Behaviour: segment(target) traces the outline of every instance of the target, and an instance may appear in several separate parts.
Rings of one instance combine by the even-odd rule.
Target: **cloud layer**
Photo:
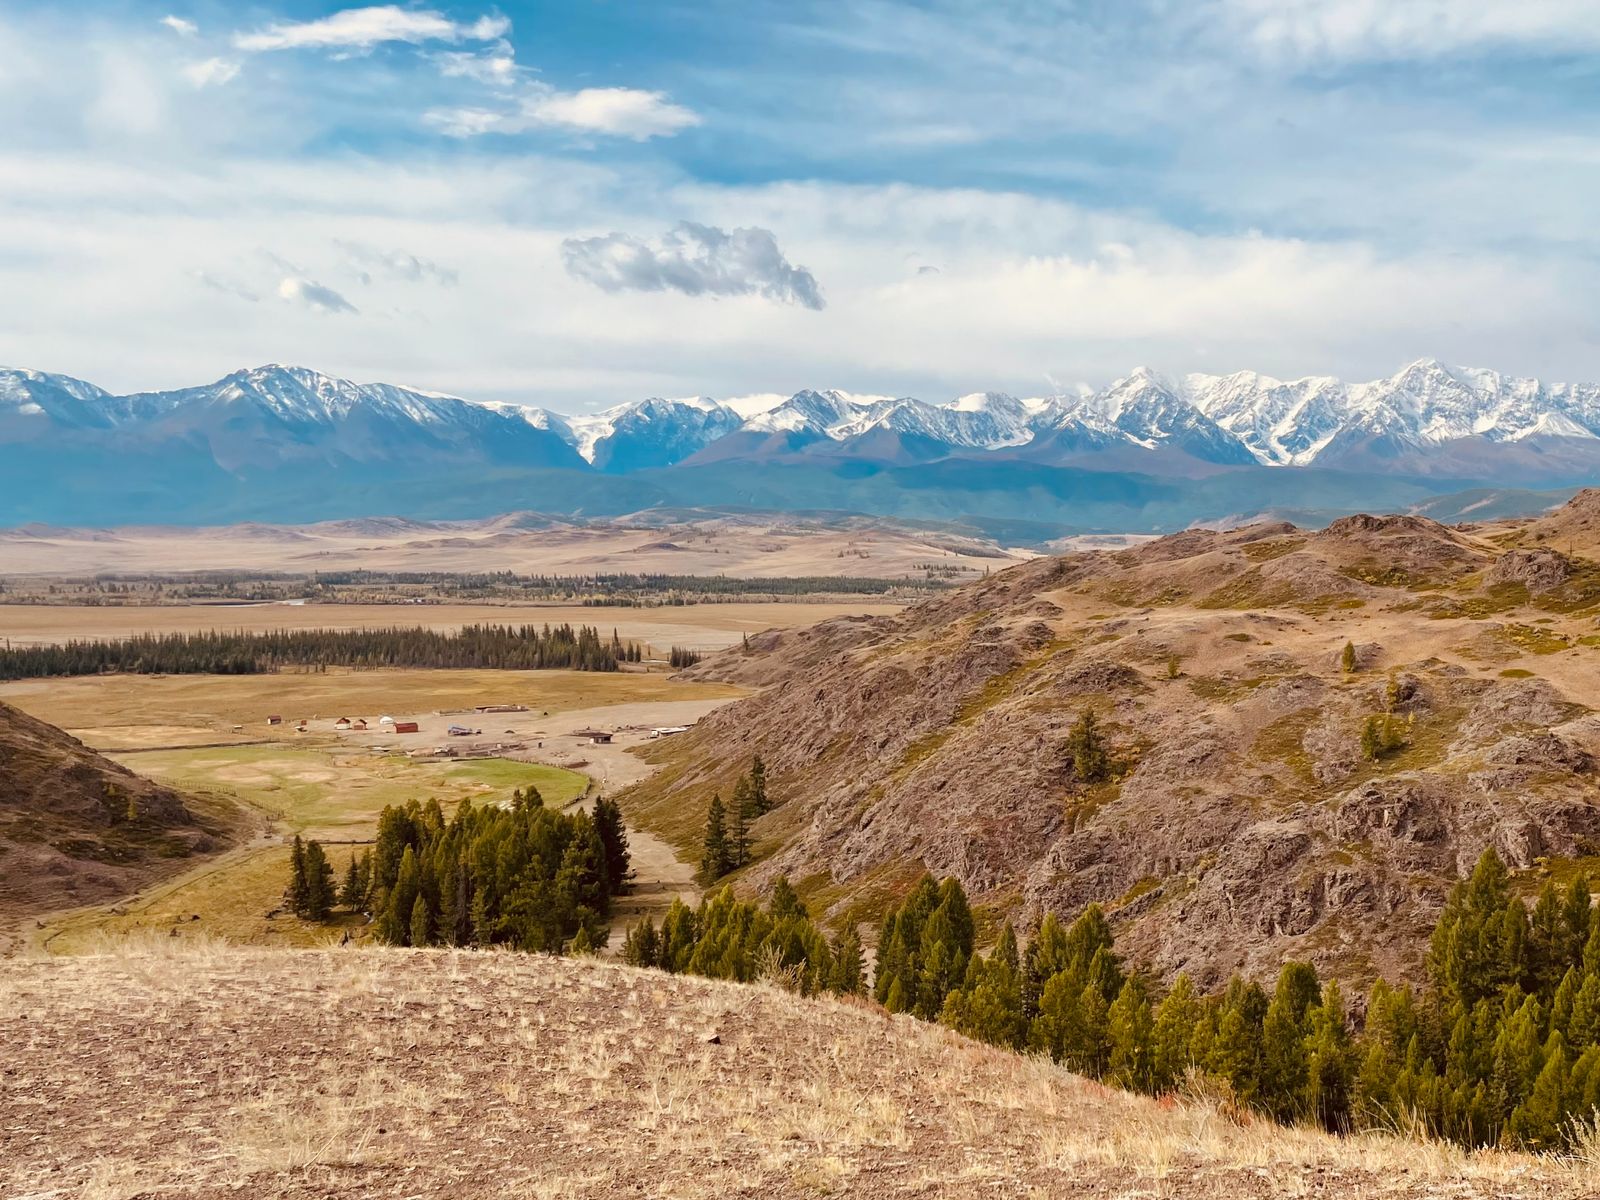
[[[607,291],[677,291],[686,295],[720,297],[754,295],[819,311],[825,307],[819,284],[807,269],[789,264],[771,231],[759,228],[736,228],[731,231],[684,220],[652,244],[619,232],[597,237],[566,239],[560,247],[566,271]]]

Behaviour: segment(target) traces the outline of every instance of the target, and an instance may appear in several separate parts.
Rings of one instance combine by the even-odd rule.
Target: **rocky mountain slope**
[[[683,1200],[729,1197],[1095,1197],[1157,1195],[1180,1200],[1306,1196],[1400,1200],[1444,1196],[1552,1200],[1593,1194],[1593,1173],[1579,1164],[1505,1154],[1475,1154],[1370,1134],[1343,1139],[1259,1123],[1240,1125],[1206,1102],[1150,1101],[1089,1083],[1046,1062],[971,1043],[941,1027],[854,1004],[797,997],[779,990],[543,956],[410,950],[245,951],[166,938],[104,957],[0,962],[0,1191],[9,1196],[350,1197],[656,1197]]]
[[[55,728],[0,702],[0,949],[33,914],[110,900],[193,864],[198,857],[222,851],[239,833],[240,817],[209,802],[204,804],[137,775]]]
[[[1208,985],[1239,969],[1267,978],[1284,958],[1305,958],[1349,980],[1413,972],[1448,885],[1491,845],[1529,880],[1600,864],[1600,673],[1600,563],[1589,557],[1600,515],[1600,492],[1588,492],[1544,521],[1451,528],[1420,517],[1349,517],[1313,534],[1283,523],[1177,534],[1133,549],[1037,559],[890,617],[843,619],[762,638],[697,667],[696,674],[764,687],[656,751],[666,769],[623,799],[635,819],[692,848],[712,790],[724,793],[759,752],[781,806],[755,824],[762,859],[738,882],[758,891],[782,871],[835,919],[865,916],[925,871],[955,875],[993,909],[1028,919],[1095,901],[1108,907],[1120,947],[1167,975],[1184,969]],[[1115,763],[1107,780],[1079,779],[1066,743],[1071,724],[1092,709]],[[1371,719],[1403,743],[1374,761],[1363,755],[1363,730]]]

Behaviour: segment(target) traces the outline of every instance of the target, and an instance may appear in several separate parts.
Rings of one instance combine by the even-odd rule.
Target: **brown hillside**
[[[214,806],[203,812],[179,793],[141,777],[89,748],[62,731],[0,702],[0,950],[30,916],[48,911],[101,902],[130,892],[152,880],[184,868],[196,856],[220,851],[234,837],[239,817]]]
[[[760,890],[781,870],[833,918],[868,916],[925,870],[958,876],[983,902],[1026,919],[1099,901],[1110,909],[1121,947],[1167,974],[1183,968],[1210,985],[1237,968],[1265,978],[1288,956],[1354,980],[1413,971],[1449,883],[1492,845],[1534,885],[1543,874],[1600,865],[1600,821],[1595,765],[1600,756],[1599,564],[1577,557],[1560,568],[1505,547],[1491,528],[1449,528],[1419,517],[1350,517],[1316,534],[1281,525],[1183,533],[1128,550],[1032,561],[890,617],[841,621],[762,637],[696,668],[697,675],[772,685],[652,752],[665,769],[622,799],[634,818],[692,849],[712,790],[725,795],[757,751],[766,759],[780,807],[754,825],[763,859],[734,882]],[[1120,765],[1115,779],[1090,785],[1076,779],[1063,742],[1083,709],[1096,710]],[[1388,710],[1406,745],[1375,763],[1361,757],[1363,722]],[[1345,643],[1355,645],[1356,673],[1341,668]]]
[[[1213,1106],[1145,1100],[1088,1083],[1046,1062],[971,1043],[943,1028],[858,1005],[799,998],[773,988],[677,977],[586,960],[448,951],[242,951],[161,938],[111,957],[0,962],[0,1195],[19,1197],[327,1200],[393,1196],[419,1200],[656,1197],[666,1200],[843,1196],[864,1198],[1161,1196],[1182,1200],[1250,1200],[1294,1196],[1363,1200],[1444,1197],[1567,1198],[1595,1194],[1592,1170],[1509,1155],[1477,1155],[1371,1135],[1344,1140],[1262,1124],[1234,1125]]]

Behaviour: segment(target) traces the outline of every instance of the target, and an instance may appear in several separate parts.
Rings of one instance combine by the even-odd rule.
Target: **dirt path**
[[[651,729],[691,724],[730,699],[714,699],[615,705],[569,712],[548,721],[551,735],[519,757],[588,774],[595,786],[568,807],[591,809],[596,796],[610,794],[645,778],[657,769],[630,751],[651,741]],[[635,884],[629,894],[619,899],[613,911],[612,935],[604,954],[616,956],[628,931],[647,916],[659,921],[675,898],[693,905],[699,897],[694,864],[684,862],[671,846],[648,832],[630,825],[627,832]],[[605,730],[614,734],[612,743],[597,745],[572,736],[579,729]]]

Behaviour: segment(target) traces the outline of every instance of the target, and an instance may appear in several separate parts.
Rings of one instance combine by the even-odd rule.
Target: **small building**
[[[660,738],[674,735],[689,731],[690,726],[684,725],[678,726],[652,728],[650,735],[651,738]]]
[[[419,726],[417,722],[413,721],[397,721],[392,723],[393,732],[397,734],[410,733],[415,733],[419,732]]]
[[[346,717],[342,717],[334,722],[334,729],[342,731],[348,731],[352,726],[352,722],[350,718]]]
[[[472,736],[477,734],[481,734],[482,730],[476,730],[463,726],[451,724],[448,728],[447,735],[453,737],[459,737]]]
[[[586,740],[593,744],[599,745],[612,743],[614,734],[608,731],[593,729],[581,729],[573,731],[573,736]]]
[[[350,727],[354,731],[365,731],[368,727],[367,722],[363,719],[357,718]]]
[[[270,726],[275,726],[283,724],[283,719],[281,715],[269,715],[267,718],[267,724]]]

